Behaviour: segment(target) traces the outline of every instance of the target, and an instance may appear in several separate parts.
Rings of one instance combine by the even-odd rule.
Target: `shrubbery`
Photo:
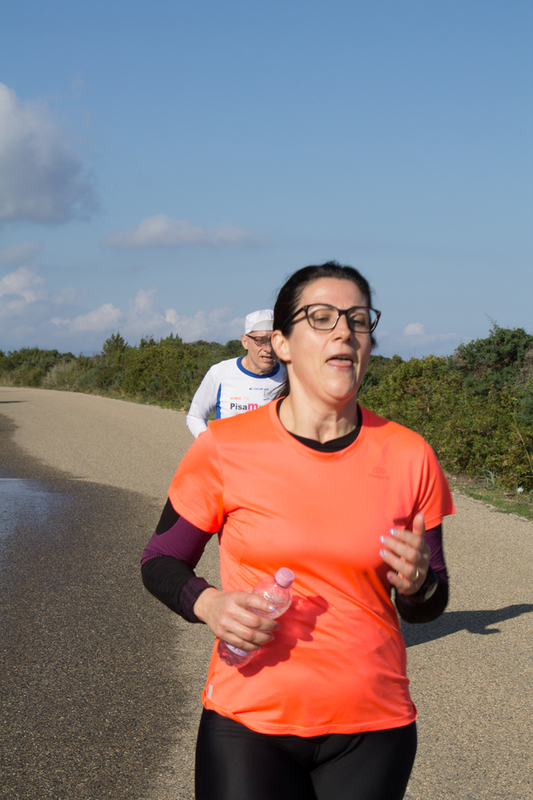
[[[46,374],[57,364],[75,358],[71,353],[61,354],[56,350],[42,350],[36,348],[23,348],[18,351],[10,352],[6,355],[0,349],[0,379],[8,381],[11,385],[22,386],[39,387]]]
[[[373,382],[370,368],[370,381],[365,380],[360,394],[361,402],[377,413],[417,431],[433,446],[445,470],[453,474],[464,474],[476,477],[490,476],[495,483],[512,490],[533,488],[533,338],[522,329],[506,330],[493,325],[489,337],[460,346],[450,358],[429,357],[421,359],[379,365],[380,379]]]
[[[211,365],[225,359],[245,354],[240,341],[231,340],[225,344],[201,341],[184,344],[179,337],[171,335],[157,342],[152,338],[142,338],[138,346],[129,346],[117,332],[104,342],[101,353],[92,357],[82,356],[76,357],[70,353],[24,348],[6,355],[0,350],[0,382],[6,385],[25,386],[103,394],[116,397],[124,397],[150,403],[159,403],[179,409],[186,409],[205,373]]]
[[[405,362],[399,357],[372,356],[360,393],[361,403],[375,412],[418,431],[434,448],[445,470],[451,473],[490,478],[491,482],[513,491],[533,489],[533,336],[520,329],[503,329],[493,324],[489,337],[460,346],[450,358],[429,357]],[[186,343],[172,335],[157,342],[152,338],[142,339],[138,346],[129,346],[117,332],[104,342],[101,354],[89,357],[32,348],[24,348],[6,355],[0,351],[0,380],[4,385],[29,386],[96,393],[160,404],[185,410],[204,375],[212,364],[244,353],[240,341],[233,340],[223,344],[201,341]]]

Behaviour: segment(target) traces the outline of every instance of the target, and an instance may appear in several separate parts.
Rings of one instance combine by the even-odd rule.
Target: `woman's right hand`
[[[271,641],[274,632],[280,627],[278,622],[255,614],[250,609],[256,609],[265,613],[269,613],[273,610],[268,601],[258,595],[251,592],[230,592],[220,591],[210,586],[202,592],[197,599],[194,606],[194,612],[201,621],[205,622],[216,637],[232,645],[244,650],[256,650]]]

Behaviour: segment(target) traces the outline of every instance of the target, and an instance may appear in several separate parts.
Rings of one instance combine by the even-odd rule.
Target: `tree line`
[[[533,336],[522,328],[508,329],[493,324],[488,337],[460,345],[451,356],[404,360],[399,357],[372,356],[359,396],[362,404],[379,414],[419,432],[434,448],[445,470],[450,474],[489,478],[493,484],[514,492],[532,492],[533,487]],[[142,339],[138,345],[129,346],[118,332],[104,342],[101,353],[91,357],[33,347],[6,353],[0,350],[0,384],[35,387],[100,394],[162,405],[185,411],[205,373],[215,362],[245,354],[240,341],[232,339],[225,344],[202,341],[185,343],[175,334],[156,341],[151,337]]]

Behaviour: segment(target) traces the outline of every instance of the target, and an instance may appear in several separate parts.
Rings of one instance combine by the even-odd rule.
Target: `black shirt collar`
[[[356,440],[361,428],[362,420],[362,416],[359,405],[357,407],[357,418],[355,430],[341,437],[322,443],[318,441],[304,437],[288,432],[292,436],[307,447],[320,452],[336,452],[344,449],[350,445]],[[276,408],[279,417],[281,403],[281,399]]]

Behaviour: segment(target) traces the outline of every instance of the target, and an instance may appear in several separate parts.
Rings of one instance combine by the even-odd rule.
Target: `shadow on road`
[[[402,622],[402,631],[405,642],[408,647],[428,642],[465,630],[474,634],[485,635],[496,634],[500,632],[498,628],[488,627],[533,611],[533,604],[516,604],[499,609],[490,610],[454,611],[444,613],[437,621],[421,625],[412,625]]]

